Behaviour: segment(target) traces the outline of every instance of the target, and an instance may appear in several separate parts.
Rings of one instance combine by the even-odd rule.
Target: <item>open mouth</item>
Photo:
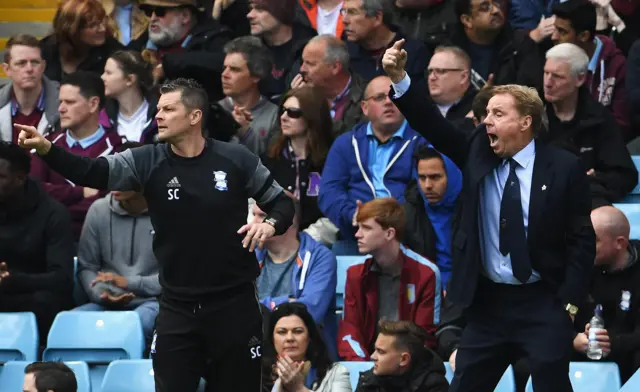
[[[490,141],[490,145],[492,148],[496,146],[498,142],[499,139],[497,135],[489,133],[487,134],[488,136]]]

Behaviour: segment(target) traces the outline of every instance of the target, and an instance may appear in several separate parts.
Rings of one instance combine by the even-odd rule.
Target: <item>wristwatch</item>
[[[576,315],[578,311],[578,307],[570,303],[567,303],[565,309],[571,316],[575,316]]]
[[[263,223],[266,223],[270,225],[275,228],[277,223],[277,220],[273,218],[269,217],[265,217],[265,220],[264,218]]]

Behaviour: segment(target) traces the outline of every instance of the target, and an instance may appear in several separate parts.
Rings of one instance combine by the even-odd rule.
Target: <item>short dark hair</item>
[[[25,367],[25,374],[34,374],[36,388],[38,392],[45,392],[49,391],[58,392],[77,392],[77,381],[75,375],[71,369],[63,363],[59,362],[35,362]]]
[[[87,100],[93,97],[99,97],[99,105],[101,109],[105,101],[105,88],[104,83],[99,74],[87,71],[76,71],[63,77],[60,85],[70,85],[78,87],[82,96]]]
[[[0,141],[0,159],[4,159],[10,163],[10,169],[15,173],[20,173],[25,175],[29,174],[31,167],[31,158],[24,149],[15,144],[8,142],[4,141]]]
[[[444,160],[441,154],[435,149],[431,147],[425,145],[421,145],[413,152],[413,157],[415,160],[416,167],[421,160],[436,158],[440,160],[444,164]]]
[[[486,117],[487,113],[487,106],[489,101],[493,95],[493,87],[484,87],[478,91],[472,102],[472,111],[474,116],[478,122],[481,122],[483,117]]]
[[[9,38],[5,46],[5,51],[4,62],[9,65],[10,59],[10,53],[13,46],[25,46],[40,49],[40,45],[39,40],[35,37],[31,35],[25,34],[17,34]]]
[[[458,23],[460,23],[460,17],[463,15],[471,15],[472,11],[472,0],[454,0],[454,10],[456,17],[457,24]]]
[[[246,61],[248,70],[251,75],[257,77],[261,80],[265,79],[271,75],[272,67],[272,58],[271,53],[258,37],[248,36],[242,36],[244,37],[239,37],[227,43],[224,47],[225,54],[237,53],[242,55]]]
[[[395,348],[401,350],[406,350],[411,354],[412,362],[424,355],[425,347],[429,337],[425,330],[411,321],[392,321],[383,319],[379,323],[379,334],[395,337]]]
[[[590,38],[595,37],[597,20],[595,5],[587,0],[572,0],[562,3],[557,3],[552,8],[552,14],[559,18],[568,20],[574,30],[578,34],[584,31],[588,31],[590,34]]]
[[[171,80],[162,85],[160,89],[160,94],[165,94],[177,91],[181,92],[181,101],[184,106],[191,110],[196,109],[201,111],[203,115],[202,119],[203,127],[206,122],[209,106],[209,102],[206,90],[195,79],[178,78],[177,79]]]

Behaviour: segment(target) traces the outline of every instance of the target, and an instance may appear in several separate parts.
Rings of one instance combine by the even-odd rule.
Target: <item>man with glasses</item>
[[[468,55],[461,48],[450,46],[441,46],[436,49],[427,69],[429,93],[432,99],[444,117],[456,126],[469,131],[473,130],[475,127],[471,118],[466,118],[471,109],[472,103],[476,93],[475,88],[471,87],[470,78],[470,70],[471,61]]]
[[[148,33],[133,41],[128,45],[132,49],[147,52],[158,61],[158,65],[154,71],[154,76],[157,82],[182,77],[195,79],[205,87],[212,102],[223,98],[220,75],[223,69],[224,56],[223,47],[232,37],[231,31],[215,20],[205,17],[198,5],[198,0],[142,0],[140,8],[149,19]]]
[[[457,19],[456,24],[447,28],[447,37],[441,40],[440,45],[454,45],[463,49],[471,59],[470,81],[476,89],[483,87],[492,77],[494,85],[507,84],[517,84],[535,87],[538,91],[542,91],[542,63],[536,45],[524,31],[514,31],[506,20],[501,6],[502,2],[497,0],[455,0],[454,6]]]
[[[393,16],[393,9],[391,1],[371,0],[345,0],[341,10],[344,26],[344,32],[351,61],[351,69],[368,81],[384,74],[381,64],[381,59],[384,51],[392,45],[395,41],[406,37],[397,31],[397,27],[390,24]],[[408,53],[407,71],[413,78],[422,78],[430,57],[430,53],[424,43],[411,39],[405,39],[405,47]]]
[[[46,64],[42,57],[38,39],[32,36],[20,34],[12,37],[7,41],[4,59],[2,66],[10,81],[0,89],[0,140],[16,143],[19,132],[14,132],[13,123],[20,123],[36,127],[41,134],[49,134],[59,121],[58,105],[59,87],[57,83],[50,80],[44,75]]]
[[[333,144],[329,152],[322,175],[318,202],[321,210],[340,230],[341,239],[352,240],[356,231],[355,215],[360,204],[380,197],[393,197],[404,203],[405,186],[412,180],[413,166],[412,154],[419,146],[426,143],[407,123],[402,115],[388,97],[390,79],[384,75],[373,79],[367,87],[361,105],[363,113],[370,120],[356,125],[352,130],[338,137]]]

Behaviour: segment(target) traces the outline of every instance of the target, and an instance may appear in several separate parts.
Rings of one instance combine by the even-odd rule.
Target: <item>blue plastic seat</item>
[[[624,203],[615,203],[614,206],[622,211],[630,222],[631,229],[630,232],[630,239],[640,239],[640,203],[634,203],[630,204]]]
[[[604,362],[600,363],[594,362],[571,362],[569,375],[574,392],[619,392],[621,385],[619,370],[617,364],[610,362]],[[533,392],[532,380],[530,377],[526,386],[525,392]]]
[[[369,370],[373,367],[373,362],[344,361],[339,363],[344,366],[349,370],[350,376],[350,381],[353,391],[355,391],[358,383],[361,372],[365,372]]]
[[[101,392],[155,392],[155,388],[154,373],[151,360],[116,360],[111,363],[107,369],[102,385]]]
[[[38,356],[39,338],[37,324],[35,314],[28,312],[21,313],[0,313],[0,364],[5,362],[14,361],[36,361]]]
[[[509,366],[503,375],[495,389],[494,392],[514,392],[516,387],[515,382],[515,377],[514,372],[512,366]],[[445,377],[450,384],[453,379],[454,373],[448,361],[444,363],[446,373]]]
[[[1,390],[10,392],[23,390],[24,370],[32,361],[12,361],[4,364],[0,369],[0,386],[2,386]],[[77,382],[78,387],[77,392],[91,392],[91,387],[90,383],[89,370],[88,366],[86,362],[75,361],[73,362],[64,362],[74,372]]]
[[[633,376],[628,380],[627,381],[620,390],[620,392],[635,392],[640,391],[640,370],[637,370]]]
[[[336,308],[342,310],[344,303],[344,297],[346,282],[347,271],[349,267],[355,265],[364,263],[369,256],[365,255],[366,256],[337,256],[337,274],[336,297]]]
[[[58,314],[51,328],[48,338],[48,343],[43,355],[43,360],[56,361],[85,361],[90,364],[105,364],[118,359],[142,359],[145,342],[140,319],[137,313],[132,311],[109,311],[107,312],[62,312]]]
[[[626,203],[636,203],[640,202],[640,156],[636,155],[635,154],[632,158],[632,159],[636,168],[638,169],[639,173],[639,179],[638,183],[634,189],[626,196],[623,202]]]

